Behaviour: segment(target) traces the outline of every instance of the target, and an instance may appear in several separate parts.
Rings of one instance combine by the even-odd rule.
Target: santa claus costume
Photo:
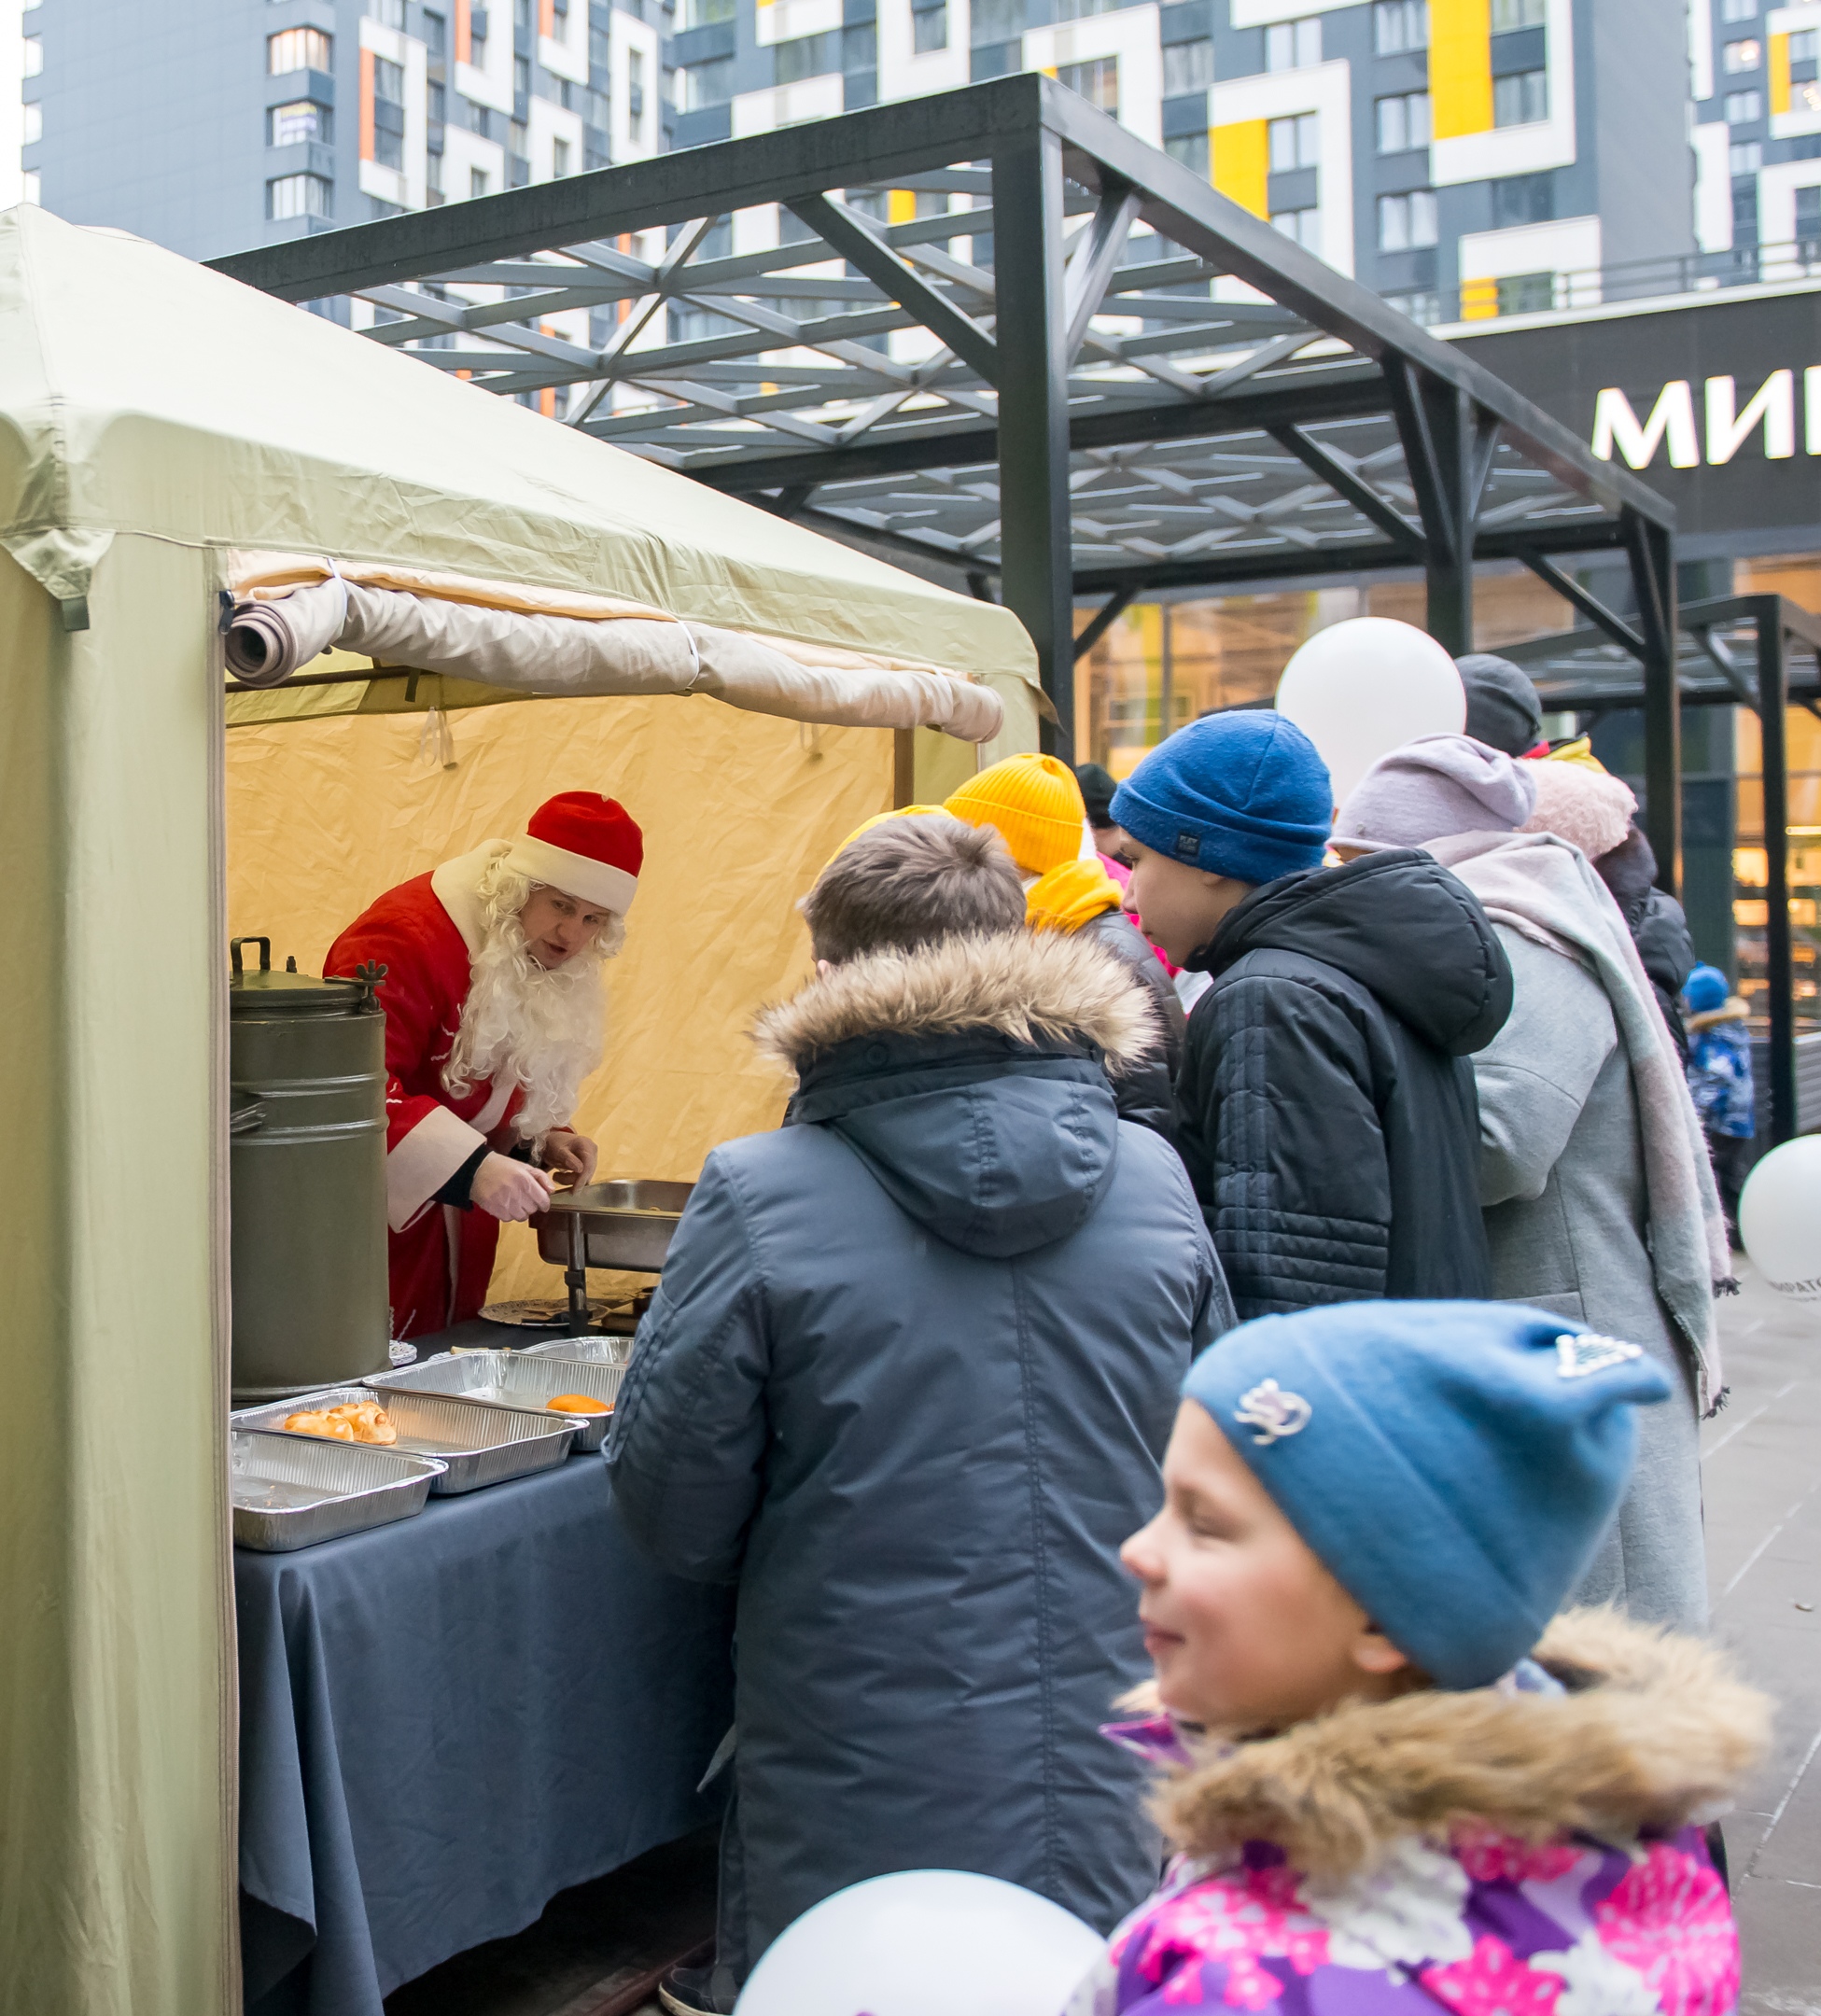
[[[485,1302],[498,1236],[497,1218],[468,1203],[468,1184],[489,1150],[541,1162],[550,1135],[567,1132],[579,1084],[600,1059],[603,1016],[599,964],[618,947],[642,861],[641,831],[620,805],[593,793],[569,791],[547,801],[514,840],[495,840],[385,893],[337,938],[325,961],[325,976],[349,976],[369,961],[386,969],[377,995],[385,1015],[389,1289],[394,1339],[414,1338],[474,1316]],[[553,889],[613,917],[593,945],[550,972],[529,957],[517,915],[536,887]]]

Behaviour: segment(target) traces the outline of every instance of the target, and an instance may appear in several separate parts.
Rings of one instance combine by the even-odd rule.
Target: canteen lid
[[[284,973],[271,970],[271,939],[249,936],[230,941],[231,973],[229,985],[231,1015],[247,1014],[288,1014],[307,1015],[343,1015],[378,1011],[372,992],[385,975],[385,968],[369,963],[353,979],[325,979],[297,972],[295,957],[288,959]],[[240,947],[249,943],[259,946],[259,964],[257,972],[245,969]]]

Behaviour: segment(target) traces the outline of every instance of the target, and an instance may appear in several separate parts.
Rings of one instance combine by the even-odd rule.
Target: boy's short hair
[[[997,832],[989,826],[974,827],[946,814],[887,820],[856,838],[829,863],[801,904],[817,957],[835,964],[880,950],[909,950],[951,936],[1016,931],[1025,923],[1025,898],[1016,866]]]

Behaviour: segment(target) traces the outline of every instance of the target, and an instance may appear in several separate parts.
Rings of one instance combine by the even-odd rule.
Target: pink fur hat
[[[1535,777],[1535,808],[1519,831],[1552,833],[1576,847],[1593,862],[1624,842],[1638,804],[1634,794],[1622,779],[1573,761],[1538,760],[1524,764]]]

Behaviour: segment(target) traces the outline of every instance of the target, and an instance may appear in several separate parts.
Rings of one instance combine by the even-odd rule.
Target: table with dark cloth
[[[718,1800],[694,1790],[731,1719],[731,1591],[677,1581],[648,1566],[611,1516],[609,1477],[598,1454],[582,1454],[550,1473],[429,1503],[416,1518],[287,1555],[234,1550],[239,1645],[243,1967],[248,2016],[381,2016],[381,1996],[456,1952],[533,1923],[550,1898],[714,1817]]]

